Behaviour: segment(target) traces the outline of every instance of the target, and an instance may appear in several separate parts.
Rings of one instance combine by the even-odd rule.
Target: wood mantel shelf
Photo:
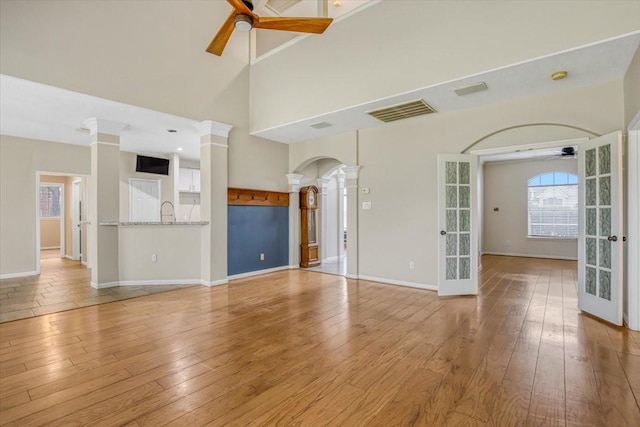
[[[272,191],[237,188],[228,188],[228,205],[261,206],[289,206],[289,193]]]

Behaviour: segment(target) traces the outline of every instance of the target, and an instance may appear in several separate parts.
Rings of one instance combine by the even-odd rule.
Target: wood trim
[[[253,206],[289,206],[289,193],[281,192],[260,190],[237,188],[228,188],[228,205]]]

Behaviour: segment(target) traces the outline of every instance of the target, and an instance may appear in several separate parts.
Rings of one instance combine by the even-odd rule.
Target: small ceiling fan
[[[209,45],[206,51],[220,57],[234,29],[244,31],[248,31],[254,28],[322,34],[334,19],[329,18],[289,17],[260,17],[252,12],[254,7],[251,0],[226,0],[234,8]]]

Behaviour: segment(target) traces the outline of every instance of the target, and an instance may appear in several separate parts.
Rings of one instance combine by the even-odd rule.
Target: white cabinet
[[[183,168],[179,168],[179,192],[193,192],[200,193],[200,169]]]

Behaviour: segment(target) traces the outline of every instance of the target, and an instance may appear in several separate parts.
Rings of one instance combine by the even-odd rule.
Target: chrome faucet
[[[163,222],[163,217],[168,215],[163,215],[163,209],[165,204],[169,204],[171,206],[172,212],[170,215],[173,219],[172,223],[173,222],[176,222],[176,219],[174,206],[172,202],[170,201],[165,201],[161,204],[160,211],[160,221]]]

